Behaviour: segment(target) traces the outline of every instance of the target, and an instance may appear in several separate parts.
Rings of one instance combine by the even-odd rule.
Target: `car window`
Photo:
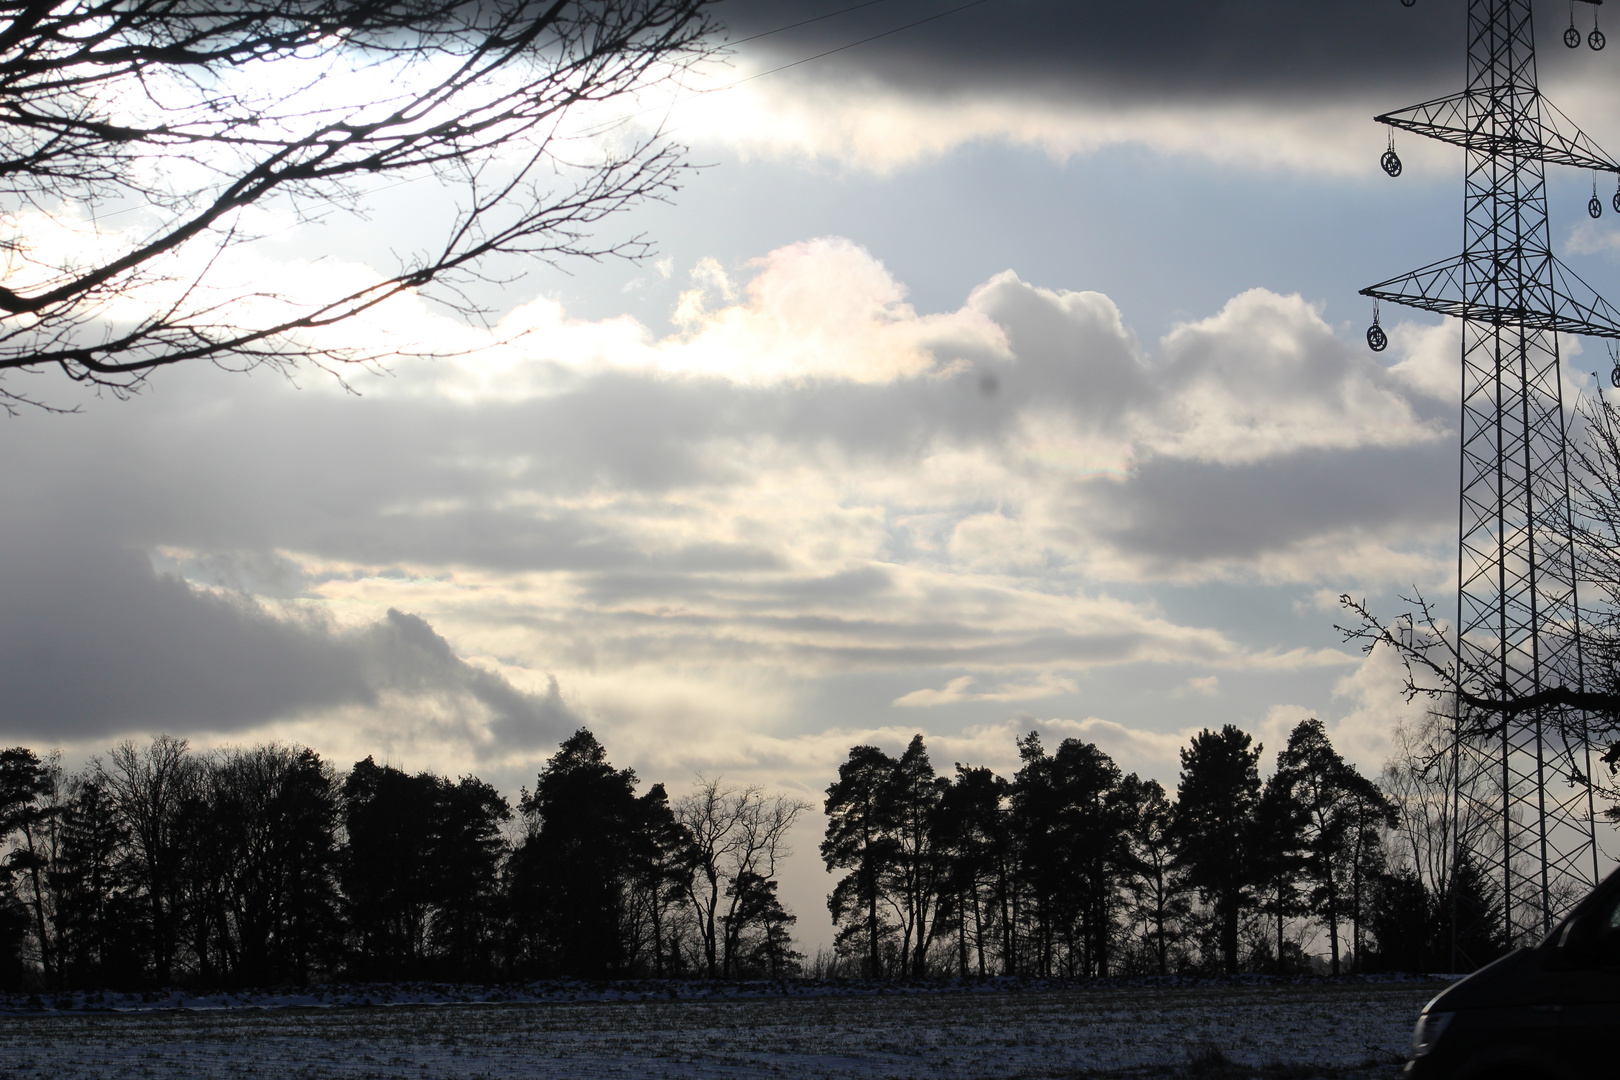
[[[1620,895],[1609,901],[1604,909],[1599,912],[1597,950],[1599,961],[1604,967],[1620,967]]]

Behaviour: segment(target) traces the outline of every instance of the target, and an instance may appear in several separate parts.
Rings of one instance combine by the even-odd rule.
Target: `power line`
[[[756,40],[820,21],[881,3],[887,2],[887,0],[866,0],[861,3],[835,11],[735,40],[727,43],[729,45],[736,45]]]
[[[703,92],[712,93],[731,89],[744,83],[844,51],[945,17],[989,2],[989,0],[971,0],[969,2],[947,10],[841,46],[746,77],[728,85]]]
[[[967,3],[840,46],[748,76],[725,85],[696,92],[705,95],[725,92],[749,82],[863,45],[989,2],[989,0],[971,0]],[[865,2],[739,39],[726,44],[735,45],[756,40],[847,13],[887,2],[887,0],[865,0]],[[656,106],[629,113],[580,133],[587,137],[600,133],[636,117],[663,110],[666,114],[674,108],[676,103],[672,102],[667,106]],[[426,176],[418,176],[383,186],[368,193],[372,195],[416,182]],[[98,220],[150,208],[153,203],[100,214]]]
[[[696,91],[700,95],[716,94],[731,90],[752,81],[820,59],[945,17],[989,2],[989,0],[971,0],[969,2],[855,41],[745,77],[724,85]],[[673,101],[666,106],[654,106],[629,113],[581,132],[586,137],[599,134],[636,117],[659,111],[671,113],[678,103]],[[862,7],[872,6],[885,0],[869,0],[866,3],[746,38],[740,41],[754,40]]]

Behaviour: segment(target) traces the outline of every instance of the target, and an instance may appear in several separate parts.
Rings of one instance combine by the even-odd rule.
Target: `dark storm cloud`
[[[1465,28],[1462,0],[1421,0],[1411,9],[1394,0],[1174,0],[1151,3],[1121,3],[1116,0],[991,0],[794,69],[794,77],[811,79],[856,73],[890,84],[941,94],[1001,87],[1060,93],[1078,88],[1117,96],[1120,104],[1192,95],[1256,99],[1335,95],[1352,89],[1423,90],[1458,76]],[[789,62],[855,42],[960,6],[965,0],[886,0],[875,4],[741,44],[741,51],[763,53],[772,64]],[[853,6],[852,0],[730,0],[718,9],[734,41]],[[1563,5],[1542,5],[1537,17],[1538,37],[1552,42],[1568,17]]]
[[[52,530],[107,536],[136,547],[181,546],[206,553],[182,567],[188,575],[229,588],[265,583],[268,596],[299,595],[288,565],[266,552],[287,548],[386,569],[397,563],[468,565],[495,570],[670,571],[771,568],[778,560],[763,547],[703,541],[652,551],[588,511],[512,504],[511,493],[533,488],[563,499],[601,488],[655,495],[693,483],[726,481],[739,475],[737,467],[703,452],[712,439],[758,430],[776,411],[745,415],[755,396],[717,384],[636,380],[613,374],[582,381],[573,393],[515,405],[492,402],[473,407],[422,399],[358,399],[299,393],[282,386],[198,386],[180,371],[153,395],[89,417],[29,418],[0,429],[12,454],[37,460],[41,467],[0,472],[0,496],[13,506],[48,507]],[[233,391],[227,402],[208,397]]]
[[[1245,465],[1227,465],[1161,457],[1141,464],[1129,484],[1093,483],[1088,493],[1096,500],[1097,531],[1123,550],[1163,568],[1245,559],[1285,550],[1311,538],[1340,532],[1378,535],[1407,533],[1451,519],[1456,503],[1455,445],[1448,439],[1397,449],[1369,447],[1335,451],[1306,450]]]
[[[39,532],[31,539],[12,530],[0,543],[0,731],[10,738],[76,739],[139,730],[231,732],[329,707],[375,704],[384,692],[469,700],[483,707],[491,733],[502,746],[532,746],[566,733],[574,721],[554,684],[545,696],[526,695],[503,678],[456,658],[445,640],[419,617],[391,610],[382,621],[356,631],[335,631],[323,623],[275,617],[252,599],[197,589],[174,575],[155,574],[145,556],[103,544]]]
[[[49,545],[6,545],[0,588],[0,725],[10,734],[67,738],[153,726],[181,732],[206,728],[227,730],[315,706],[360,699],[369,693],[352,647],[335,648],[321,633],[270,619],[250,603],[198,592],[179,579],[154,575],[143,556],[56,536]]]
[[[520,691],[502,676],[468,664],[453,652],[448,642],[422,618],[390,609],[384,619],[359,634],[359,644],[374,685],[407,694],[426,696],[463,692],[488,709],[490,739],[497,750],[526,750],[558,741],[579,726],[579,720],[563,701],[557,679],[551,677],[546,695],[537,696]]]

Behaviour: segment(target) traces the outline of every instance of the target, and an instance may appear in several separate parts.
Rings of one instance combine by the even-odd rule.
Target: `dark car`
[[[1415,1029],[1406,1075],[1415,1080],[1571,1080],[1620,1075],[1620,870],[1600,884],[1543,943],[1533,948],[1519,949],[1446,989],[1425,1006]]]

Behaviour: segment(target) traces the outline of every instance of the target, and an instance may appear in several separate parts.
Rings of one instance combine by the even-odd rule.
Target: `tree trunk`
[[[966,979],[968,972],[968,952],[966,930],[965,894],[959,889],[957,900],[958,939],[959,953],[959,974],[961,978]]]
[[[1352,923],[1352,974],[1362,969],[1361,919],[1362,906],[1361,891],[1361,880],[1363,836],[1358,828],[1357,840],[1353,852],[1354,861],[1352,868],[1352,910],[1350,914]]]
[[[1158,974],[1162,976],[1167,975],[1167,946],[1165,922],[1165,897],[1162,879],[1155,893],[1155,919],[1157,944]]]
[[[38,940],[44,977],[48,985],[56,986],[57,982],[52,949],[43,911],[43,895],[40,873],[41,855],[36,849],[33,829],[25,822],[22,828],[29,857],[29,867],[33,896],[32,906],[34,911],[36,935]]]
[[[1285,974],[1283,953],[1284,939],[1284,883],[1279,879],[1277,886],[1276,915],[1276,955],[1277,971],[1279,975]]]
[[[1096,973],[1099,978],[1107,978],[1110,958],[1109,945],[1111,915],[1109,909],[1108,892],[1106,886],[1099,898],[1096,931]]]
[[[1336,891],[1334,886],[1331,865],[1326,875],[1327,899],[1327,917],[1331,950],[1331,974],[1336,975],[1340,974],[1340,946],[1338,930],[1339,916]]]
[[[912,969],[913,977],[923,977],[926,972],[926,953],[933,936],[932,932],[933,928],[928,923],[928,915],[931,904],[927,896],[927,892],[919,891],[919,900],[916,918],[916,941]]]
[[[1224,908],[1221,914],[1222,920],[1222,951],[1227,973],[1236,974],[1239,968],[1238,961],[1239,905],[1237,896],[1228,896],[1225,901]]]
[[[705,959],[708,979],[718,978],[718,964],[716,939],[717,935],[716,916],[718,904],[718,877],[706,868],[705,872],[710,884],[710,894],[704,932]]]
[[[651,892],[651,914],[654,962],[654,974],[657,979],[665,977],[664,959],[659,890],[655,879]]]
[[[972,898],[975,927],[975,943],[977,956],[978,974],[983,978],[986,974],[986,964],[982,912],[977,881],[975,881],[970,891]]]
[[[1003,949],[1002,966],[1004,975],[1016,975],[1016,933],[1013,920],[1011,916],[1013,909],[1009,895],[1007,876],[1004,865],[1000,869],[999,894],[999,903],[1001,908]]]
[[[870,867],[870,858],[868,854],[868,880],[867,884],[868,900],[869,976],[875,978],[882,977],[882,971],[879,947],[877,901],[877,890],[875,868]],[[871,844],[868,840],[868,852]]]

